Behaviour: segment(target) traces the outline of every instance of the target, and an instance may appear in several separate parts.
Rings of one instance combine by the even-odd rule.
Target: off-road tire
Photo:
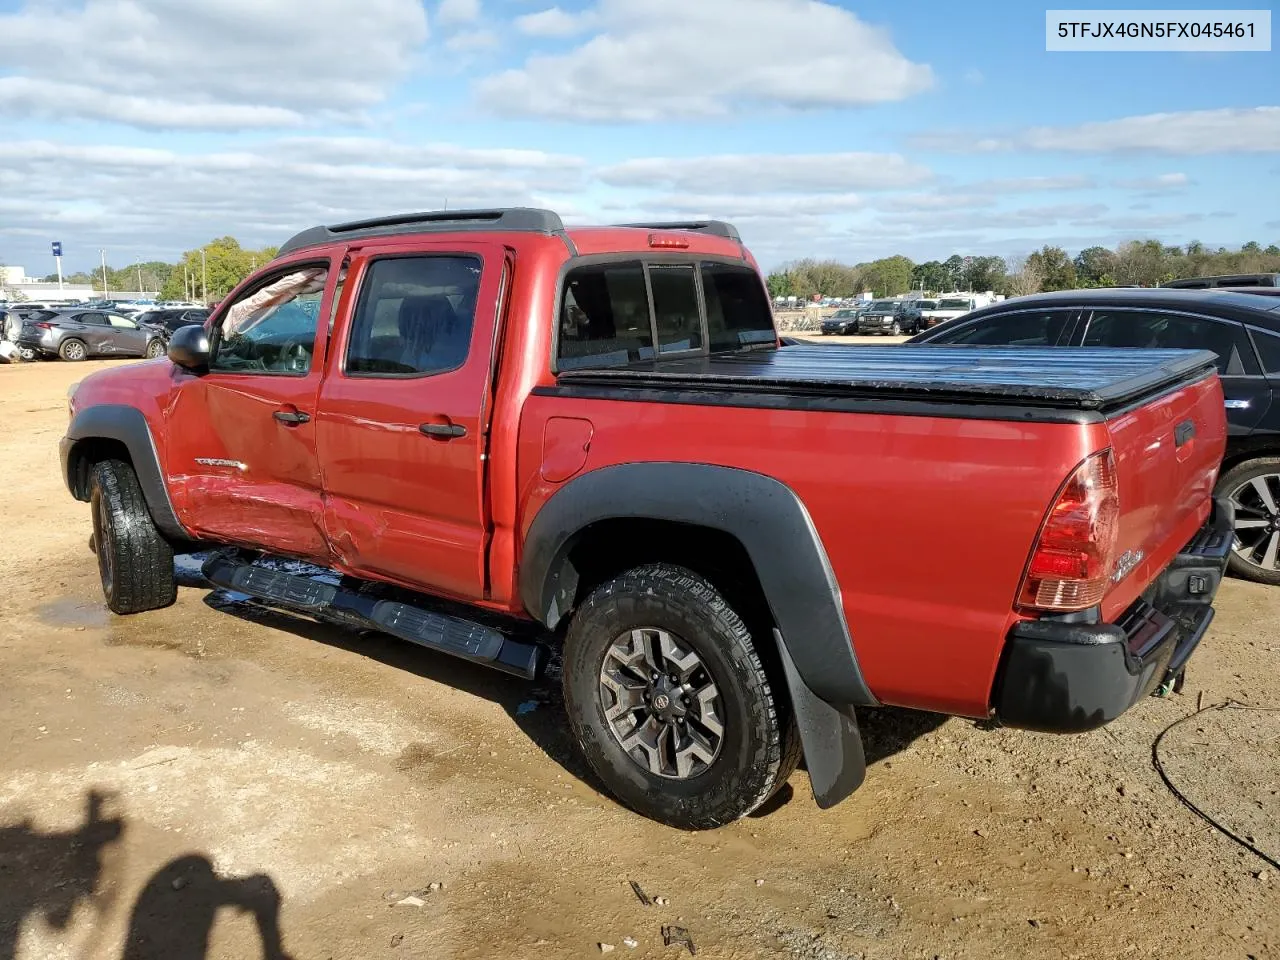
[[[1242,485],[1257,476],[1280,474],[1280,458],[1272,457],[1246,459],[1235,466],[1220,477],[1215,494],[1220,497],[1227,497]],[[1228,554],[1228,572],[1239,578],[1270,585],[1280,585],[1280,571],[1266,571],[1257,565],[1248,563],[1233,550]]]
[[[754,811],[785,783],[800,760],[800,741],[786,697],[767,673],[743,620],[708,581],[686,569],[666,563],[637,567],[596,588],[576,612],[566,634],[563,667],[564,696],[573,733],[592,768],[608,789],[625,805],[643,815],[673,827],[693,830],[720,827]],[[718,756],[704,771],[687,779],[671,779],[649,772],[624,751],[605,716],[600,691],[600,673],[607,651],[621,635],[645,627],[668,630],[694,649],[711,674],[724,705],[725,736]]]
[[[167,607],[175,601],[177,593],[173,548],[156,527],[148,509],[134,469],[129,463],[118,460],[105,460],[96,464],[92,472],[90,499],[93,521],[93,535],[106,604],[113,613],[124,615]]]
[[[88,358],[88,347],[80,340],[73,338],[68,338],[59,345],[58,354],[62,360],[70,362],[79,362]]]

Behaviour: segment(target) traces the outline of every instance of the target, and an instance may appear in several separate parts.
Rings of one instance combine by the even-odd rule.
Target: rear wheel
[[[85,360],[88,354],[86,345],[81,341],[77,339],[66,339],[59,347],[59,355],[63,360],[68,361],[76,362]]]
[[[1218,495],[1229,497],[1236,510],[1235,541],[1228,565],[1231,572],[1242,578],[1273,585],[1280,585],[1280,458],[1260,458],[1243,462],[1230,470],[1219,480]]]
[[[173,561],[173,550],[154,524],[134,470],[128,462],[107,459],[95,465],[92,475],[90,500],[93,519],[93,543],[97,554],[104,597],[110,610],[118,614],[130,614],[166,607],[175,601],[177,592]]]
[[[634,811],[681,829],[706,829],[726,824],[755,810],[789,777],[799,759],[799,738],[789,713],[772,686],[742,619],[707,581],[684,568],[660,564],[638,567],[597,588],[576,612],[565,641],[564,688],[570,723],[590,765],[612,793]]]

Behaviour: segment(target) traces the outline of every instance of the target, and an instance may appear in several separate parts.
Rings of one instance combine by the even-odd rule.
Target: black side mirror
[[[168,345],[167,355],[174,364],[194,374],[202,374],[208,371],[210,348],[208,336],[203,327],[199,325],[182,326],[171,334]]]

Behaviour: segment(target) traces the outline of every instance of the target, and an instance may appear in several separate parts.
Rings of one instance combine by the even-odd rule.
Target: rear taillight
[[[53,329],[53,324],[46,322],[36,322],[34,325],[35,328],[45,330],[49,330]]]
[[[1024,607],[1057,612],[1082,610],[1100,603],[1110,583],[1118,537],[1119,501],[1115,459],[1110,449],[1089,456],[1068,478],[1043,524],[1019,592],[1019,604]]]

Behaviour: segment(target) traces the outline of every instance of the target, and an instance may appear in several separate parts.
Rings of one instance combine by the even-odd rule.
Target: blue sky
[[[253,245],[275,243],[314,223],[409,209],[528,204],[557,208],[570,222],[615,222],[646,217],[714,216],[734,220],[765,266],[801,256],[829,256],[852,262],[901,252],[918,260],[963,253],[1021,254],[1050,242],[1070,249],[1146,237],[1232,246],[1245,241],[1280,242],[1280,67],[1275,54],[1046,53],[1044,6],[1010,2],[973,5],[799,0],[428,0],[0,0],[0,261],[39,275],[51,270],[48,241],[63,241],[68,270],[88,268],[104,246],[111,264],[165,258],[227,233]]]

